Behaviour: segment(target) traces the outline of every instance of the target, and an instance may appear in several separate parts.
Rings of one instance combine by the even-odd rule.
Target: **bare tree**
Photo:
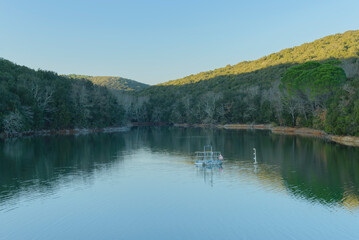
[[[4,117],[3,122],[3,128],[5,133],[7,134],[11,134],[20,132],[23,128],[23,118],[22,116],[18,110],[14,111],[16,112],[11,112]]]
[[[216,120],[214,119],[216,112],[216,103],[222,98],[222,94],[218,93],[210,92],[205,93],[200,99],[200,103],[203,107],[203,110],[206,116],[204,120],[207,123],[212,123]]]
[[[43,88],[40,87],[38,82],[36,81],[32,81],[31,88],[31,90],[37,106],[39,110],[45,113],[48,112],[52,112],[53,110],[50,105],[50,104],[53,100],[53,98],[54,88],[50,86],[47,86]]]
[[[294,98],[286,98],[285,103],[285,111],[286,111],[291,115],[292,119],[292,126],[295,126],[295,120],[297,112],[298,106],[298,101]]]
[[[31,107],[29,106],[22,106],[21,108],[21,112],[23,116],[25,121],[32,123],[33,121],[34,112],[33,112]]]

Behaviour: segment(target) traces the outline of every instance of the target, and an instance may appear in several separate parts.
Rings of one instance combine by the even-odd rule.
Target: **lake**
[[[73,136],[59,136],[33,137],[0,141],[0,239],[195,239],[359,239],[359,148],[347,147],[316,138],[276,135],[268,131],[159,127],[137,127],[125,132],[115,133],[103,133]],[[197,167],[193,164],[195,151],[200,151],[206,144],[212,144],[215,151],[221,151],[225,161],[221,167]],[[253,147],[257,152],[257,164],[253,164]]]

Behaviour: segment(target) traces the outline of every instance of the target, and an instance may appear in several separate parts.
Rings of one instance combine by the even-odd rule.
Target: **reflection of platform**
[[[214,180],[214,175],[219,175],[223,170],[222,166],[220,165],[196,165],[197,169],[197,174],[201,174],[203,178],[205,183],[209,183],[212,187],[213,186]]]

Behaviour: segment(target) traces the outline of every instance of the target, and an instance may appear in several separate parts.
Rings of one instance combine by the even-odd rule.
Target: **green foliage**
[[[325,127],[325,131],[339,135],[354,135],[359,136],[359,78],[354,78],[356,79],[349,80],[335,95],[330,101]]]
[[[0,59],[0,132],[4,131],[9,134],[32,130],[57,129],[84,127],[102,127],[122,124],[124,114],[123,110],[116,98],[106,87],[97,86],[86,80],[72,79],[57,75],[56,73],[42,70],[35,71],[26,67],[17,65],[4,59]]]
[[[235,65],[200,73],[154,86],[135,92],[135,96],[147,99],[143,109],[146,114],[142,115],[140,120],[133,116],[132,121],[159,121],[177,123],[273,123],[280,125],[307,127],[326,129],[329,133],[338,132],[335,128],[335,123],[339,120],[346,126],[354,121],[352,118],[336,118],[336,107],[330,107],[337,92],[341,91],[348,76],[352,77],[358,75],[359,58],[359,31],[351,31],[326,37],[310,43],[278,52],[254,61],[246,61]],[[346,134],[354,134],[349,129],[355,129],[352,124],[339,132]]]
[[[297,47],[285,49],[277,53],[274,53],[254,61],[245,61],[232,66],[228,64],[226,67],[200,73],[195,75],[191,75],[180,79],[167,82],[159,85],[179,85],[190,84],[204,80],[208,80],[222,76],[234,76],[278,66],[289,66],[304,63],[310,61],[336,61],[344,59],[355,58],[359,58],[359,31],[348,31],[344,33],[332,35],[322,38],[311,43],[307,43]]]
[[[346,80],[346,76],[344,70],[341,68],[327,63],[321,64],[318,62],[311,61],[300,65],[294,66],[288,69],[282,78],[281,83],[282,81],[281,89],[285,88],[291,96],[295,95],[299,91],[305,94],[308,92],[311,100],[323,95],[332,93],[334,91]]]
[[[146,122],[201,123],[213,124],[220,123],[274,123],[278,125],[286,125],[324,129],[329,133],[359,135],[359,80],[359,31],[350,31],[343,34],[338,34],[296,47],[284,50],[256,60],[201,73],[158,85],[149,87],[117,77],[96,77],[72,75],[66,77],[45,71],[35,71],[28,68],[19,66],[5,60],[0,60],[0,132],[9,127],[18,131],[33,129],[67,128],[76,127],[99,127],[117,124],[125,118],[130,121]],[[142,89],[135,91],[119,92],[108,88],[124,90]]]
[[[69,74],[71,75],[67,75],[67,77],[75,79],[84,79],[88,80],[97,85],[104,86],[105,86],[111,89],[119,90],[124,91],[128,91],[141,90],[146,88],[150,86],[149,85],[132,80],[120,77],[102,76],[91,76],[83,75]]]

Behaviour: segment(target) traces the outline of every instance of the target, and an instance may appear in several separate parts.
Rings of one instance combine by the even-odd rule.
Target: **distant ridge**
[[[146,88],[150,86],[150,85],[142,83],[132,80],[120,77],[108,76],[94,76],[82,75],[71,74],[66,76],[75,79],[85,79],[89,80],[96,85],[105,86],[111,89],[114,89],[124,91],[128,91],[141,90]]]
[[[289,64],[291,65],[298,64],[310,61],[321,61],[331,59],[338,59],[359,58],[359,30],[350,31],[340,34],[331,35],[321,38],[310,43],[305,43],[299,46],[285,49],[253,61],[244,61],[232,66],[228,65],[225,67],[192,75],[179,79],[166,82],[158,85],[181,85],[193,83],[203,80],[213,79],[220,76],[231,75],[236,75],[244,73],[248,73],[274,66]],[[350,71],[343,66],[344,70],[346,70],[348,77],[352,77]]]

